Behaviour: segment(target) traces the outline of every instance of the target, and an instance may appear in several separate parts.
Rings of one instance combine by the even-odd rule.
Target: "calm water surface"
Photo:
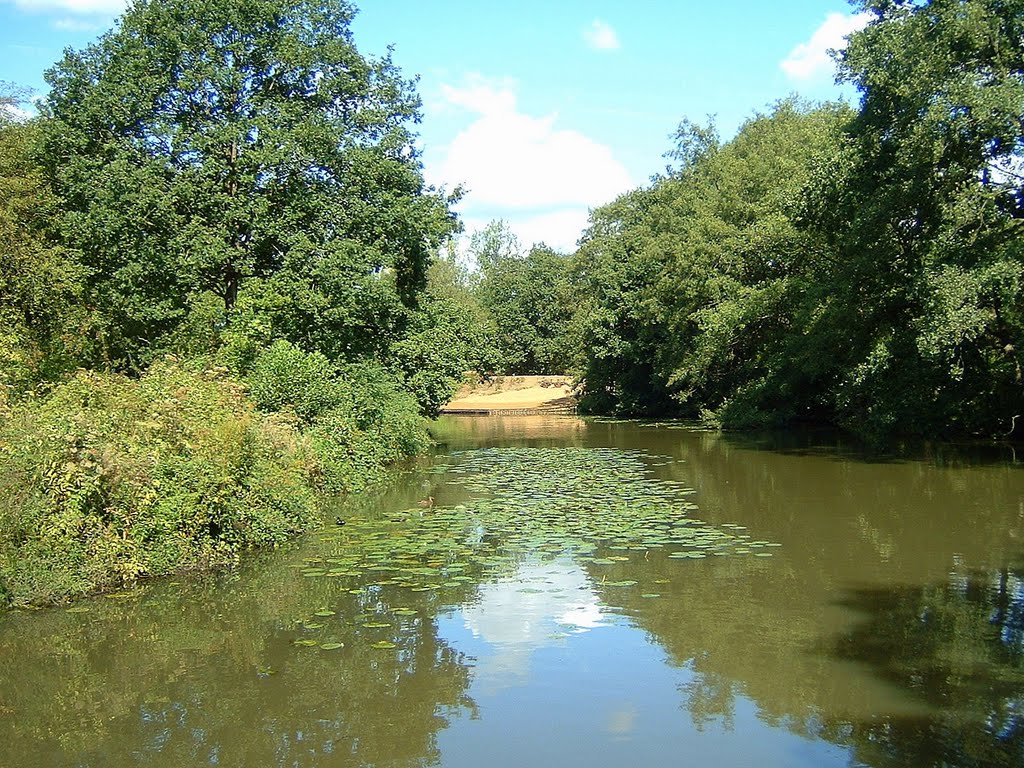
[[[344,569],[346,532],[332,527],[286,548],[257,557],[238,573],[212,579],[157,582],[133,593],[85,601],[69,609],[13,613],[0,618],[0,766],[759,766],[1024,766],[1024,470],[1009,448],[974,457],[943,447],[913,458],[867,458],[826,440],[753,441],[682,428],[540,417],[449,419],[438,423],[439,455],[402,475],[392,489],[348,503],[339,510],[356,527],[361,519],[400,514],[430,516],[480,497],[452,471],[481,447],[609,448],[642,458],[651,483],[672,481],[686,492],[689,514],[707,524],[780,546],[735,556],[672,559],[669,547],[597,549],[585,556],[548,545],[506,553],[496,541],[485,566],[445,571],[429,589]],[[460,547],[486,546],[488,532],[482,529]],[[437,509],[416,507],[431,496]]]

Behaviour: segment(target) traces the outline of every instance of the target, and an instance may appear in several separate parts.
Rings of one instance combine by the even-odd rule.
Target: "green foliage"
[[[428,272],[428,283],[417,310],[411,313],[404,336],[392,345],[388,355],[392,364],[400,373],[405,387],[415,395],[421,410],[427,417],[435,417],[442,406],[449,402],[469,371],[494,371],[499,365],[500,356],[495,343],[495,329],[491,318],[474,293],[472,276],[458,261],[454,251],[450,250],[432,263]]]
[[[316,464],[311,478],[318,489],[335,494],[357,490],[380,478],[388,465],[424,450],[430,442],[416,399],[390,374],[378,366],[358,364],[335,367],[320,353],[306,353],[287,342],[279,341],[257,355],[245,377],[249,392],[260,409],[266,412],[291,412],[297,416],[302,429],[309,438]]]
[[[398,384],[391,374],[375,365],[350,365],[340,372],[338,381],[346,397],[342,403],[319,414],[307,431],[316,452],[318,463],[317,487],[329,493],[341,493],[359,490],[381,479],[389,466],[426,449],[430,442],[416,399]]]
[[[397,366],[402,373],[404,385],[415,397],[423,413],[431,417],[436,416],[440,408],[451,400],[466,371],[473,368],[471,360],[475,356],[470,335],[476,329],[466,328],[466,316],[459,313],[458,308],[447,302],[428,300],[422,310],[414,316],[408,334],[392,346],[391,353]]]
[[[428,440],[420,410],[433,413],[474,355],[475,327],[459,316],[459,305],[439,296],[420,304],[434,251],[456,227],[450,197],[425,185],[410,125],[419,119],[419,99],[388,58],[373,61],[358,54],[349,31],[353,10],[347,3],[300,0],[143,0],[133,4],[115,28],[83,51],[71,51],[47,74],[52,90],[37,121],[0,124],[0,299],[0,602],[45,602],[132,582],[137,577],[233,562],[242,549],[275,543],[311,524],[318,494],[352,491],[380,477],[386,466],[425,448]],[[187,360],[224,362],[224,368],[164,361],[168,352]],[[134,379],[75,370],[82,365],[139,376]],[[0,85],[0,105],[16,98]]]
[[[656,188],[635,190],[594,211],[590,223],[570,267],[577,298],[574,328],[579,342],[573,360],[585,383],[580,405],[584,411],[634,416],[671,412],[675,407],[667,393],[667,381],[658,362],[660,351],[667,348],[668,336],[652,291],[662,267],[661,256],[645,247],[656,235],[656,219],[649,215],[657,201]]]
[[[585,407],[635,415],[676,409],[724,427],[756,427],[809,419],[832,421],[878,439],[898,433],[1009,435],[1024,407],[1024,382],[1019,351],[1024,323],[1024,123],[1024,3],[999,0],[934,0],[926,2],[864,1],[859,6],[875,15],[868,27],[854,34],[841,59],[843,75],[862,90],[857,113],[834,107],[812,108],[790,100],[746,123],[733,140],[720,144],[712,128],[682,122],[667,175],[595,212],[575,261],[586,392]]]
[[[457,357],[464,360],[463,371],[489,372],[497,370],[501,354],[497,347],[495,321],[480,301],[478,290],[481,275],[479,271],[472,272],[459,261],[459,257],[454,251],[454,245],[450,244],[449,251],[433,262],[428,273],[428,285],[424,296],[423,309],[434,314],[434,322],[449,326],[458,344],[453,349],[458,351]]]
[[[45,155],[52,180],[66,206],[62,233],[88,270],[84,300],[103,314],[102,360],[136,370],[180,339],[200,296],[217,295],[229,315],[238,304],[270,328],[271,339],[283,337],[337,359],[352,359],[384,350],[397,334],[404,305],[414,305],[432,252],[454,226],[447,197],[425,187],[409,124],[418,119],[418,98],[388,58],[371,61],[358,53],[349,30],[353,9],[345,2],[314,3],[309,0],[144,0],[132,5],[113,30],[79,53],[71,51],[47,74],[52,90],[45,104]]]
[[[674,147],[664,154],[665,158],[674,161],[677,165],[669,165],[666,169],[666,175],[670,177],[680,175],[717,150],[722,145],[712,117],[707,125],[702,125],[687,118],[683,118],[671,138],[674,142]]]
[[[317,503],[307,479],[315,464],[309,442],[286,417],[260,414],[221,369],[202,370],[163,361],[135,380],[112,374],[81,372],[46,397],[16,406],[0,425],[0,579],[16,604],[59,601],[80,594],[127,585],[140,577],[233,563],[242,549],[276,543],[314,523]]]
[[[705,409],[730,426],[761,426],[806,414],[815,404],[794,397],[794,392],[813,392],[818,383],[789,345],[810,288],[828,268],[833,254],[811,234],[800,230],[794,222],[795,202],[816,157],[834,151],[847,112],[838,106],[815,108],[789,100],[747,122],[733,141],[705,157],[674,183],[680,186],[672,207],[683,214],[679,220],[685,239],[676,249],[663,277],[661,291],[672,337],[678,341],[666,357],[673,396],[690,410]]]
[[[492,220],[481,230],[474,232],[470,239],[469,253],[479,270],[484,273],[498,263],[521,257],[522,247],[518,239],[504,220]]]
[[[0,115],[0,240],[4,245],[0,252],[0,389],[23,392],[44,380],[55,378],[74,365],[86,353],[91,320],[78,302],[84,272],[67,251],[59,246],[52,230],[52,222],[58,211],[58,205],[33,157],[33,150],[39,128],[38,123],[13,121]]]
[[[841,255],[831,279],[835,300],[826,313],[828,325],[858,327],[843,355],[838,402],[842,419],[875,433],[902,431],[1005,434],[1024,405],[1018,349],[1021,335],[1024,197],[1021,159],[1024,154],[1024,48],[1024,3],[991,0],[937,0],[924,4],[864,3],[876,18],[853,38],[842,59],[843,74],[862,89],[861,110],[850,128],[847,151],[825,169],[810,204],[810,221],[836,244]]]
[[[401,338],[409,310],[401,301],[393,272],[381,272],[387,256],[376,249],[350,242],[336,245],[331,254],[317,254],[306,251],[290,254],[279,271],[265,279],[248,281],[242,287],[231,315],[229,331],[248,335],[257,346],[264,346],[275,339],[286,339],[304,348],[315,349],[336,361],[384,357],[390,344]]]
[[[568,349],[568,333],[573,312],[571,285],[568,272],[569,259],[542,244],[536,245],[523,255],[514,236],[501,221],[495,221],[472,239],[471,251],[480,267],[480,277],[476,289],[480,303],[489,314],[496,333],[495,340],[499,355],[499,372],[513,374],[556,374],[565,372]]]
[[[344,393],[336,377],[334,366],[320,353],[305,353],[287,342],[277,341],[257,356],[245,378],[249,393],[259,407],[266,412],[282,411],[287,408],[293,411],[304,424],[310,424],[324,411],[340,406],[344,400]]]
[[[581,302],[586,408],[636,415],[680,411],[736,426],[769,423],[792,416],[791,380],[807,373],[788,364],[787,339],[809,281],[827,256],[813,237],[799,231],[794,223],[793,206],[815,156],[835,146],[845,112],[835,107],[814,108],[789,100],[748,121],[732,141],[719,145],[711,129],[684,123],[679,132],[689,143],[671,156],[684,161],[680,169],[596,212],[575,260],[587,301]]]
[[[0,411],[0,584],[16,604],[52,602],[98,590],[117,588],[142,577],[233,564],[243,549],[274,544],[319,522],[319,499],[325,493],[348,493],[380,479],[389,465],[423,450],[430,443],[416,401],[387,371],[373,365],[334,366],[320,353],[306,353],[281,340],[256,355],[242,385],[229,377],[228,369],[167,361],[154,364],[138,379],[82,371],[43,398],[31,399]]]

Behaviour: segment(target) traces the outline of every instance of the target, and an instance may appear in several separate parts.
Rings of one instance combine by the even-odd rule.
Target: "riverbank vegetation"
[[[861,93],[858,107],[784,100],[749,119],[730,140],[708,125],[682,120],[662,175],[595,210],[575,253],[559,254],[540,243],[524,250],[500,221],[472,237],[468,270],[451,247],[458,193],[426,185],[412,127],[421,118],[416,90],[389,59],[360,55],[351,36],[352,6],[306,0],[166,0],[134,3],[113,30],[82,51],[68,51],[46,76],[51,89],[30,121],[0,116],[0,538],[0,603],[46,602],[127,583],[147,575],[231,562],[247,547],[272,544],[315,523],[321,497],[361,488],[389,464],[426,446],[425,420],[451,398],[464,372],[575,374],[584,382],[583,407],[598,414],[691,416],[728,429],[773,426],[813,419],[879,439],[899,435],[1016,437],[1024,427],[1024,384],[1019,351],[1024,323],[1024,8],[1021,0],[862,1],[873,19],[840,56],[841,76]],[[5,106],[23,98],[8,87]]]
[[[361,56],[348,29],[354,10],[344,2],[322,4],[299,0],[173,0],[134,4],[111,31],[83,51],[71,51],[46,74],[51,89],[33,120],[5,119],[0,129],[0,228],[6,245],[0,260],[0,605],[48,602],[129,584],[139,577],[232,563],[245,548],[269,545],[319,522],[321,499],[361,488],[394,462],[427,446],[425,419],[454,392],[468,363],[444,337],[431,334],[444,303],[424,293],[432,255],[458,226],[450,207],[458,196],[425,185],[411,127],[419,118],[419,98],[389,59]]]
[[[877,440],[898,435],[1020,437],[1024,404],[1020,346],[1024,326],[1024,3],[989,0],[933,0],[929,2],[862,1],[856,4],[873,18],[839,57],[841,78],[860,91],[859,107],[808,104],[791,97],[752,117],[727,141],[711,125],[682,121],[664,174],[594,211],[577,251],[561,260],[561,277],[530,269],[527,256],[517,258],[527,286],[504,292],[508,258],[481,259],[484,307],[537,299],[533,314],[555,318],[554,357],[539,357],[535,338],[516,329],[528,311],[493,312],[499,338],[524,340],[506,359],[541,369],[558,359],[585,382],[584,408],[596,413],[642,416],[674,414],[729,428],[779,426],[807,420],[840,426]],[[501,253],[499,232],[490,232],[490,251]]]

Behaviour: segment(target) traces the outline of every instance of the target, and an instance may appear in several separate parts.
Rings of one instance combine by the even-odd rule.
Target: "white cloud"
[[[815,31],[809,40],[796,46],[779,65],[792,80],[808,80],[834,72],[834,64],[829,53],[830,50],[840,51],[846,47],[848,35],[864,27],[873,16],[868,13],[848,15],[840,13],[831,13]]]
[[[102,25],[91,21],[86,21],[76,18],[67,17],[58,19],[53,22],[53,26],[57,29],[65,31],[78,32],[92,32],[102,30]]]
[[[588,46],[596,50],[606,51],[619,49],[621,46],[615,30],[607,23],[600,19],[596,19],[583,29],[582,35]]]
[[[424,157],[428,182],[450,188],[462,183],[468,192],[459,206],[467,225],[474,220],[505,219],[526,247],[541,240],[556,249],[571,250],[586,224],[589,208],[609,202],[635,185],[623,165],[616,160],[610,148],[577,131],[559,127],[557,115],[535,116],[520,111],[514,83],[507,80],[493,81],[474,74],[461,86],[441,86],[447,111],[457,107],[472,114],[471,120],[446,147],[435,148]]]
[[[87,15],[104,15],[111,16],[120,14],[125,10],[128,0],[7,0],[23,10],[34,11],[52,11],[57,10],[72,14]]]
[[[475,211],[471,214],[461,216],[464,228],[456,243],[457,251],[468,260],[469,245],[474,233],[481,231],[495,219],[501,219],[516,237],[522,252],[528,251],[531,247],[542,243],[558,252],[570,253],[576,250],[578,239],[589,223],[589,207],[570,207],[546,213],[539,213],[499,211]]]
[[[33,110],[20,107],[16,105],[8,104],[0,104],[0,114],[7,118],[18,122],[30,119],[36,114]]]
[[[510,226],[522,243],[528,247],[533,244],[543,243],[557,251],[566,253],[575,251],[577,242],[581,233],[588,226],[589,209],[581,207],[524,217],[515,217],[510,220]]]
[[[544,648],[561,643],[569,635],[583,633],[606,624],[606,614],[586,572],[568,557],[548,562],[530,557],[509,577],[481,585],[477,601],[463,608],[462,615],[465,627],[490,646],[490,652],[477,657],[474,668],[475,680],[490,692],[521,683],[528,675],[533,654]]]
[[[475,113],[477,117],[451,141],[441,162],[427,169],[432,182],[452,186],[463,182],[474,205],[533,210],[562,206],[590,206],[608,202],[633,185],[626,170],[613,156],[610,148],[576,131],[556,127],[557,115],[531,116],[519,111],[515,92],[507,82],[496,85],[476,76],[463,88],[443,87],[447,101]]]
[[[514,111],[516,107],[515,81],[508,79],[488,79],[475,74],[468,77],[465,86],[455,87],[442,83],[441,90],[445,103],[479,114],[494,114]]]

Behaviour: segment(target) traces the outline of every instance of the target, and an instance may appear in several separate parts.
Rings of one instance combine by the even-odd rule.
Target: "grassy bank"
[[[93,592],[121,588],[145,577],[231,565],[247,549],[275,544],[320,522],[320,501],[328,495],[356,490],[380,476],[388,465],[427,446],[427,435],[413,399],[400,391],[382,371],[371,367],[334,368],[323,358],[280,343],[260,352],[242,368],[165,360],[137,378],[82,371],[44,396],[0,408],[0,604],[22,605],[55,603]]]

